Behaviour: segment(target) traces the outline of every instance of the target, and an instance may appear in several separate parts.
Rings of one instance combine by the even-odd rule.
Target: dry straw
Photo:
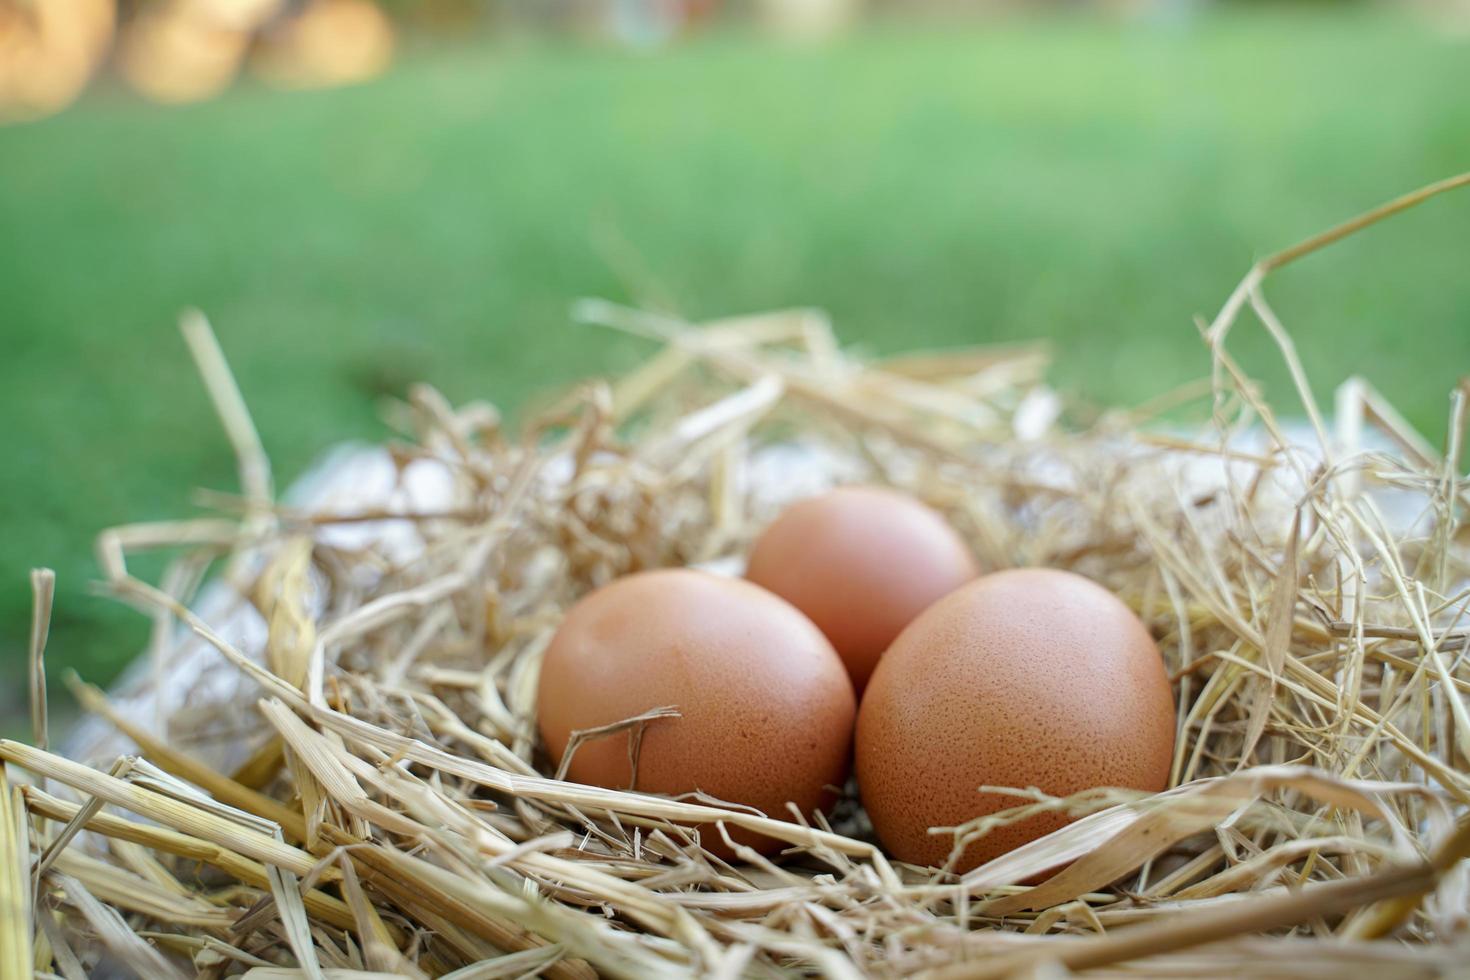
[[[1434,451],[1363,381],[1343,386],[1329,427],[1261,284],[1273,270],[1439,192],[1470,183],[1470,174],[1423,190],[1257,264],[1202,334],[1213,366],[1209,384],[1089,423],[1048,424],[1044,349],[1027,345],[866,362],[842,352],[822,317],[801,311],[700,325],[588,302],[579,317],[656,340],[660,351],[629,376],[581,387],[513,436],[485,404],[457,410],[422,388],[396,414],[408,439],[391,449],[402,472],[426,466],[447,474],[453,499],[431,510],[304,511],[277,504],[261,442],[207,323],[191,313],[183,329],[239,460],[243,495],[206,520],[116,528],[98,542],[109,589],[154,617],[153,684],[202,641],[247,681],[240,698],[183,709],[155,731],[114,711],[101,691],[77,685],[81,702],[130,737],[138,755],[73,762],[47,751],[45,713],[36,707],[36,746],[0,742],[0,977],[83,975],[103,963],[146,976],[553,978],[776,975],[985,977],[1101,968],[1134,975],[1441,975],[1465,962],[1470,886],[1462,860],[1470,851],[1470,554],[1462,448],[1470,386],[1454,391],[1446,451]],[[966,875],[894,865],[878,850],[850,793],[834,814],[756,814],[716,800],[658,798],[561,782],[537,748],[532,704],[539,657],[563,609],[590,588],[634,569],[739,556],[773,505],[752,476],[779,443],[845,478],[893,482],[944,509],[989,568],[1036,563],[1079,570],[1116,590],[1159,636],[1177,687],[1180,727],[1171,790],[1151,797],[1105,789],[1058,801],[1018,786],[1014,810],[942,832],[963,841],[1036,810],[1067,809],[1079,820]],[[1228,349],[1229,334],[1248,307],[1280,347],[1312,435],[1293,439]],[[207,565],[222,557],[220,575],[265,639],[243,650],[190,608]],[[782,858],[725,863],[699,846],[731,827],[764,832],[789,844]],[[414,548],[346,544],[331,531],[370,520],[408,534]],[[157,586],[129,575],[128,554],[164,546],[179,556]],[[32,689],[40,696],[50,579],[38,575]],[[250,746],[243,766],[216,772],[220,739]],[[629,738],[676,706],[591,737]]]

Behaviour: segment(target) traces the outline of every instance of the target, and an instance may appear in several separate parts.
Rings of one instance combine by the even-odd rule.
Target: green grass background
[[[0,130],[0,692],[0,706],[18,723],[31,565],[52,564],[61,576],[50,662],[106,683],[142,644],[142,617],[89,594],[92,535],[110,523],[190,514],[190,488],[234,489],[232,461],[174,328],[178,310],[193,303],[211,315],[284,483],[335,440],[378,437],[377,400],[424,377],[456,399],[488,397],[511,410],[533,391],[632,364],[644,347],[567,323],[569,301],[586,294],[661,305],[695,318],[807,303],[830,309],[845,340],[876,352],[1044,336],[1058,340],[1057,382],[1099,401],[1133,403],[1207,370],[1191,316],[1212,312],[1254,259],[1400,192],[1470,166],[1470,46],[1384,16],[1250,12],[1211,17],[1187,29],[1065,21],[870,29],[821,49],[776,46],[738,34],[713,34],[656,55],[560,43],[493,40],[408,51],[387,78],[347,90],[284,94],[246,82],[211,104],[179,108],[152,106],[104,84],[62,116]],[[1283,273],[1269,288],[1323,394],[1349,373],[1367,373],[1431,436],[1443,434],[1447,390],[1470,366],[1470,192],[1413,213]],[[1242,326],[1238,351],[1290,408],[1288,392],[1257,326]]]

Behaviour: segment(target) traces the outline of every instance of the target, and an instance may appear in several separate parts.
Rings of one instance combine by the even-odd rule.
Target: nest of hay
[[[1470,182],[1470,175],[1414,194],[1256,266],[1203,333],[1212,379],[1157,404],[1078,421],[1044,385],[1041,348],[984,349],[868,362],[843,353],[822,317],[802,311],[697,326],[595,303],[581,317],[652,337],[661,347],[643,367],[613,382],[587,384],[513,436],[486,404],[456,409],[422,388],[397,413],[406,440],[391,447],[392,492],[375,509],[281,506],[242,400],[202,318],[184,329],[240,459],[242,497],[216,500],[219,518],[112,530],[98,544],[108,588],[156,619],[141,688],[162,717],[139,716],[79,684],[81,701],[130,740],[126,750],[76,762],[46,749],[43,660],[50,582],[39,575],[33,651],[36,745],[0,742],[1,977],[128,970],[144,977],[553,976],[783,975],[976,977],[1100,968],[1150,975],[1431,975],[1451,971],[1466,955],[1470,781],[1470,546],[1460,452],[1470,387],[1453,393],[1448,451],[1433,451],[1362,381],[1343,387],[1330,433],[1260,284],[1273,268],[1439,191]],[[898,485],[946,512],[988,569],[1035,564],[1077,570],[1115,590],[1158,637],[1175,684],[1180,724],[1170,790],[1156,795],[1100,790],[1061,800],[1018,786],[1016,808],[947,832],[957,843],[1043,809],[1077,816],[1067,827],[966,874],[897,865],[875,845],[851,786],[833,814],[755,814],[733,805],[581,786],[556,779],[537,744],[533,697],[539,657],[564,608],[590,589],[637,568],[733,562],[785,498],[822,484],[860,480]],[[1305,424],[1285,428],[1229,353],[1229,331],[1247,305],[1275,338],[1294,376]],[[738,826],[787,843],[776,861],[739,847],[729,863],[700,846]],[[158,585],[129,575],[127,555],[157,546],[182,549]],[[1201,425],[1160,424],[1159,411],[1195,403]],[[211,603],[197,601],[205,570],[222,559]],[[430,507],[410,490],[426,473],[437,489]]]

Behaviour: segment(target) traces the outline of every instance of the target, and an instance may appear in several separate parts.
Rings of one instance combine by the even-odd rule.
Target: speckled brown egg
[[[879,487],[844,487],[798,502],[783,511],[753,544],[746,577],[792,603],[815,622],[841,656],[857,690],[861,693],[880,657],[905,627],[930,605],[977,575],[978,569],[965,542],[940,514],[907,494]]]
[[[1013,796],[978,792],[980,785],[1038,789],[1058,797],[1105,785],[1159,792],[1167,785],[1175,737],[1175,711],[1171,687],[1160,653],[1144,625],[1118,598],[1090,580],[1068,572],[1030,568],[991,574],[959,589],[926,611],[901,634],[879,665],[863,697],[856,734],[856,769],[862,800],[883,845],[898,859],[922,865],[942,865],[951,850],[953,836],[927,834],[928,828],[952,826],[1026,802]],[[965,871],[1066,824],[1064,816],[1044,815],[999,828],[967,847],[957,867]]]
[[[747,582],[683,568],[631,574],[591,593],[571,607],[545,653],[538,688],[539,728],[554,763],[560,761],[573,731],[612,724],[663,706],[676,706],[681,717],[649,721],[643,731],[635,780],[626,732],[582,744],[574,753],[566,778],[576,782],[669,795],[700,792],[724,801],[754,807],[775,818],[789,819],[788,800],[806,814],[831,802],[827,786],[840,786],[847,775],[856,697],[840,660],[820,631],[791,604]],[[777,841],[730,829],[736,840],[768,852],[780,846]],[[729,856],[715,828],[702,828],[702,843],[716,853]]]

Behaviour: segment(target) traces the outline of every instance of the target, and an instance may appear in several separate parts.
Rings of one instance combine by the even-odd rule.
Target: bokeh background
[[[0,719],[20,727],[31,565],[56,567],[60,586],[48,662],[106,684],[144,643],[143,618],[92,593],[91,539],[106,525],[195,513],[194,488],[234,491],[233,462],[175,329],[180,309],[198,305],[213,319],[284,485],[336,441],[382,437],[381,404],[423,378],[458,400],[488,397],[512,414],[537,393],[632,365],[646,348],[569,322],[568,305],[589,294],[700,318],[800,304],[827,308],[845,341],[874,352],[1045,337],[1056,341],[1056,383],[1092,404],[1136,404],[1207,371],[1193,316],[1212,313],[1252,261],[1393,195],[1470,167],[1470,3],[1144,1],[1100,3],[580,0],[535,4],[481,0],[0,0],[0,560]],[[1350,374],[1367,374],[1432,440],[1444,437],[1448,390],[1470,367],[1470,193],[1444,199],[1289,269],[1268,286],[1322,395]],[[1286,380],[1259,329],[1243,327],[1238,349],[1290,413]]]

